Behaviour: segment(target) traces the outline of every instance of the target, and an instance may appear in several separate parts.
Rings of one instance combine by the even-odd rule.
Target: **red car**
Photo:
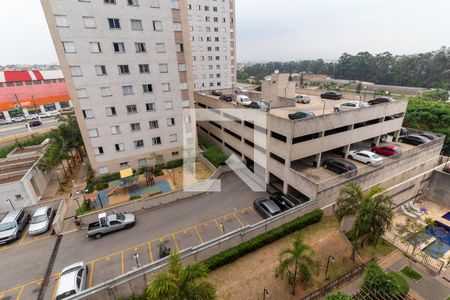
[[[379,146],[374,146],[372,149],[372,151],[380,155],[386,156],[390,156],[395,155],[401,153],[401,149],[397,146],[391,145],[377,145]]]
[[[450,174],[450,165],[446,166],[448,167],[444,167],[443,171],[449,174]]]

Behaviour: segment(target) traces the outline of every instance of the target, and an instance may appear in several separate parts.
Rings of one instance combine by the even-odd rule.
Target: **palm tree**
[[[366,192],[363,192],[362,187],[356,182],[351,182],[342,189],[336,203],[337,205],[336,216],[340,219],[350,215],[355,216],[355,221],[353,226],[352,255],[352,260],[355,260],[356,246],[361,238],[367,235],[369,242],[376,247],[379,238],[385,231],[391,227],[393,214],[391,209],[393,202],[392,197],[386,194],[385,189],[380,186],[373,187]]]
[[[216,299],[216,290],[214,285],[207,280],[208,270],[204,264],[200,263],[191,264],[185,267],[182,265],[180,256],[177,252],[173,252],[169,258],[169,265],[168,270],[157,274],[147,290],[147,295],[148,299],[153,299],[158,300],[162,299],[179,300],[205,300]]]
[[[310,246],[303,243],[299,233],[298,232],[294,234],[292,248],[283,249],[280,253],[280,262],[276,270],[276,276],[283,278],[287,275],[289,283],[292,285],[292,294],[295,295],[295,289],[298,279],[309,286],[313,280],[313,274],[318,274],[318,262],[313,258],[314,252]],[[292,267],[295,268],[293,272],[291,271]]]

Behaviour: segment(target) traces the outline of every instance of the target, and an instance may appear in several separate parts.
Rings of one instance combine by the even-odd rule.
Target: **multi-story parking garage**
[[[262,94],[250,93],[253,99],[264,96],[264,100],[272,106],[269,112],[248,108],[248,115],[254,117],[259,114],[266,117],[266,126],[259,126],[245,120],[234,117],[227,121],[205,121],[197,122],[199,133],[208,135],[226,151],[240,157],[251,170],[263,165],[254,159],[256,153],[262,153],[265,160],[265,182],[270,187],[304,200],[317,200],[321,208],[325,207],[333,202],[344,184],[352,180],[357,180],[366,188],[379,184],[389,187],[435,167],[440,161],[440,153],[444,138],[440,137],[433,141],[419,146],[413,146],[397,142],[407,105],[406,99],[344,112],[334,112],[333,106],[349,100],[322,100],[314,98],[309,104],[297,104],[292,98],[295,93],[285,74],[274,74],[271,79],[263,84]],[[385,158],[378,166],[367,165],[351,160],[357,167],[357,172],[339,175],[322,167],[322,162],[328,158],[342,157],[347,158],[350,150],[370,150],[371,146],[381,144],[382,140],[386,143],[399,146],[402,150],[401,154]],[[195,96],[197,107],[211,109],[216,113],[221,113],[218,109],[232,109],[237,107],[236,101],[224,102],[213,96],[202,93]],[[299,110],[314,112],[315,117],[306,119],[290,120],[288,114]],[[261,144],[258,135],[266,135],[267,144]],[[228,118],[230,114],[228,110],[223,115]]]

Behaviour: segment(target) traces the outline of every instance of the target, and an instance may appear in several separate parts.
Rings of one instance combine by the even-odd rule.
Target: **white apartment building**
[[[234,0],[188,0],[188,14],[192,53],[194,84],[195,91],[200,91],[218,89],[229,89],[233,87],[236,81],[235,34],[235,13]]]
[[[193,85],[191,43],[189,32],[187,0],[41,0],[42,4],[73,103],[91,165],[96,175],[116,172],[125,167],[137,167],[182,158],[182,148],[183,108],[193,106]],[[231,14],[230,7],[220,0],[216,1],[206,0],[191,2],[202,3],[202,13],[205,6],[209,4],[212,14],[216,5],[221,18],[222,23],[226,13]],[[212,54],[221,56],[221,67],[232,62],[232,56],[224,51]],[[220,79],[230,85],[233,77],[220,74]],[[211,22],[204,21],[203,23],[219,24],[211,14]],[[218,44],[224,43],[222,39],[224,34],[220,36]],[[225,21],[228,30],[231,26],[229,21]],[[195,21],[195,28],[203,22]],[[226,31],[230,43],[230,30]],[[227,44],[226,49],[230,52],[231,47]],[[201,70],[201,66],[197,66],[196,70]],[[227,69],[232,70],[228,64]]]

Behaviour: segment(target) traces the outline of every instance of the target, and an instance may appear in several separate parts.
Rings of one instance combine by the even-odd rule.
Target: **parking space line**
[[[220,226],[217,220],[218,219],[214,219],[214,221],[217,226],[218,227],[221,234],[222,236],[224,233],[222,227]]]
[[[124,274],[124,251],[122,251],[121,254],[121,260],[122,270],[122,274]]]
[[[241,226],[242,227],[244,227],[244,224],[243,223],[237,215],[238,214],[234,213],[234,217],[237,219]]]
[[[51,299],[54,300],[56,297],[57,288],[59,284],[59,280],[58,279],[55,283],[55,286],[53,290],[52,297]]]
[[[27,228],[24,233],[23,233],[21,238],[20,241],[19,245],[20,247],[23,243],[26,236],[28,232],[28,228]]]
[[[94,270],[95,261],[93,260],[92,259],[91,264],[90,276],[89,281],[89,287],[92,287],[92,283]]]
[[[197,226],[194,226],[194,229],[197,234],[198,237],[201,243],[205,243],[204,242],[198,230]]]
[[[21,294],[22,294],[25,287],[26,286],[22,286],[16,298],[16,300],[19,300],[21,298]]]
[[[151,241],[149,241],[148,240],[147,245],[149,252],[150,263],[151,262],[153,262],[153,256],[151,248]]]
[[[174,233],[172,233],[172,237],[173,239],[178,252],[180,251],[176,238]]]

